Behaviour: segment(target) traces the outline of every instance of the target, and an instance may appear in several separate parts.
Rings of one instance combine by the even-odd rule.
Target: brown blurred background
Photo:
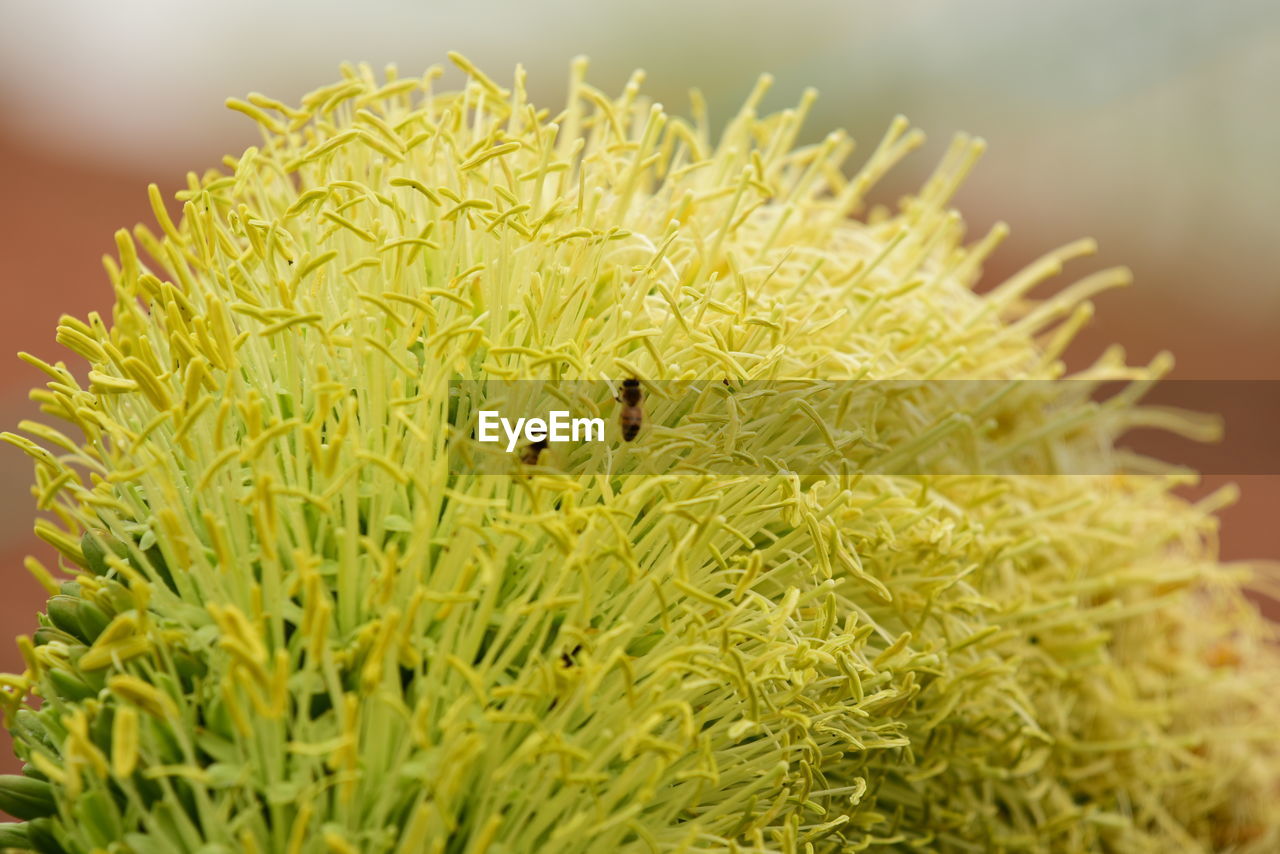
[[[1168,348],[1177,356],[1177,378],[1280,380],[1280,101],[1280,7],[1273,2],[1179,3],[1157,0],[1051,2],[876,0],[703,0],[656,0],[614,5],[503,0],[414,4],[400,0],[265,4],[241,0],[42,3],[8,0],[0,7],[0,276],[9,306],[0,316],[0,428],[34,414],[25,390],[44,379],[11,354],[24,349],[50,360],[64,357],[52,340],[59,314],[108,310],[111,293],[100,263],[116,228],[151,219],[145,189],[150,180],[171,194],[188,169],[200,170],[258,141],[250,121],[223,108],[225,97],[258,90],[287,101],[335,78],[339,61],[395,62],[405,73],[420,71],[456,48],[500,79],[519,61],[526,65],[534,98],[551,107],[562,102],[569,58],[583,52],[592,58],[591,82],[616,91],[636,66],[648,70],[647,92],[671,110],[687,110],[687,86],[700,86],[721,124],[763,70],[777,77],[765,106],[789,106],[811,84],[822,94],[807,127],[810,140],[839,125],[850,130],[867,154],[893,115],[901,111],[929,134],[929,143],[887,181],[878,198],[891,203],[925,176],[953,132],[963,129],[988,139],[989,152],[956,201],[976,237],[1001,218],[1014,230],[987,270],[995,282],[1045,251],[1084,234],[1099,239],[1099,256],[1071,266],[1057,287],[1102,266],[1128,264],[1137,285],[1099,298],[1097,316],[1071,355],[1078,367],[1111,342],[1122,342],[1135,362]],[[21,567],[25,553],[55,561],[32,537],[31,468],[19,451],[0,446],[0,552],[7,590],[0,608],[0,670],[22,669],[10,636],[32,630],[44,593]],[[1222,514],[1222,553],[1225,559],[1280,559],[1280,476],[1209,477],[1196,495],[1234,479],[1243,498]],[[1279,442],[1278,428],[1254,432],[1256,442]],[[6,743],[0,743],[0,766],[12,767]]]

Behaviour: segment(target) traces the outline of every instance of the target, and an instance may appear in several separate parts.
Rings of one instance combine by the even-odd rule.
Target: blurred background
[[[225,98],[257,90],[286,101],[335,79],[341,60],[393,63],[413,75],[458,49],[501,81],[522,61],[535,100],[555,110],[563,103],[570,57],[590,55],[592,84],[617,92],[635,67],[648,71],[646,91],[673,111],[687,111],[689,86],[701,87],[719,124],[732,114],[762,70],[777,78],[764,106],[789,107],[809,85],[822,94],[807,126],[809,141],[845,126],[868,154],[895,113],[904,113],[929,135],[929,143],[891,176],[876,198],[889,203],[919,183],[956,130],[986,138],[989,152],[956,200],[976,238],[998,219],[1009,222],[1013,234],[988,266],[988,281],[997,281],[1043,252],[1082,235],[1097,237],[1102,251],[1070,268],[1059,286],[1102,266],[1128,264],[1137,284],[1098,298],[1098,315],[1070,356],[1079,367],[1109,343],[1122,342],[1135,362],[1170,348],[1178,359],[1174,376],[1190,379],[1280,379],[1280,5],[1271,0],[1198,3],[1163,0],[1072,0],[1068,2],[877,0],[663,0],[593,4],[554,0],[295,2],[116,0],[112,3],[3,0],[0,15],[0,283],[8,297],[0,322],[0,426],[7,430],[35,412],[25,391],[45,379],[11,354],[25,349],[51,361],[65,356],[53,342],[58,315],[109,309],[111,292],[100,262],[116,228],[151,219],[145,185],[154,180],[169,196],[189,169],[199,171],[259,141],[256,126],[222,106]],[[55,561],[32,536],[31,466],[16,449],[0,447],[0,555],[7,592],[0,606],[0,670],[22,669],[10,636],[31,630],[45,595],[20,566],[28,552]],[[1280,558],[1280,476],[1210,477],[1193,495],[1235,480],[1243,498],[1222,514],[1224,558]],[[1280,443],[1279,425],[1260,439]]]

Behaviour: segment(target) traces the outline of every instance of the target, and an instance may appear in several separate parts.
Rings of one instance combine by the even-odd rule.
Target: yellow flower
[[[62,318],[57,338],[89,366],[36,363],[51,380],[35,397],[83,441],[31,424],[5,438],[34,457],[39,500],[57,515],[37,530],[84,574],[61,587],[51,629],[25,645],[30,673],[3,685],[45,697],[7,717],[23,759],[51,785],[29,828],[4,830],[4,842],[47,834],[72,851],[121,843],[132,850],[383,851],[844,851],[878,845],[946,850],[1187,850],[1235,842],[1265,852],[1278,843],[1275,660],[1267,629],[1213,554],[1213,517],[1175,497],[1176,478],[1124,474],[1109,455],[1132,401],[1100,409],[1070,395],[1051,406],[1017,382],[1061,377],[1060,355],[1098,290],[1128,281],[1125,270],[1106,271],[1039,303],[1027,293],[1091,242],[1073,243],[980,295],[973,287],[1006,228],[968,242],[950,199],[983,145],[960,136],[920,191],[892,210],[868,202],[874,183],[922,140],[901,118],[852,173],[844,134],[798,145],[811,92],[793,109],[761,115],[766,77],[717,137],[699,104],[688,120],[644,99],[637,74],[616,97],[592,87],[576,61],[563,111],[529,104],[521,69],[506,87],[455,55],[466,85],[438,92],[439,68],[409,79],[356,66],[294,107],[257,94],[228,103],[261,125],[262,144],[187,182],[176,221],[153,186],[156,226],[118,232],[112,317]],[[587,457],[626,465],[577,471],[548,464],[491,476],[450,457],[469,442],[459,385],[533,379],[646,384],[642,432],[605,438]],[[832,381],[990,380],[1002,394],[940,418],[937,385],[853,406]],[[1086,377],[1155,380],[1168,362],[1129,369],[1109,354]],[[683,452],[756,465],[752,473],[677,470]],[[797,384],[788,409],[764,404],[744,391],[747,383]],[[912,461],[937,453],[956,474],[906,474]],[[662,383],[697,385],[703,403],[683,409]],[[1106,470],[1105,478],[1057,475],[1074,467]],[[1231,638],[1230,667],[1209,652]]]

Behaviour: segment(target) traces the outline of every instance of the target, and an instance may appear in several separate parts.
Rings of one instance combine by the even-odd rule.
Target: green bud
[[[18,775],[0,775],[0,809],[20,819],[33,819],[55,814],[57,810],[51,785],[47,782]]]
[[[97,690],[78,675],[61,668],[51,668],[47,674],[58,694],[65,698],[72,700],[84,700],[96,696]]]
[[[225,705],[219,698],[211,701],[205,708],[205,726],[211,732],[228,741],[232,741],[237,737],[230,714]]]
[[[93,743],[105,754],[110,755],[112,739],[112,730],[115,712],[114,707],[110,705],[104,705],[98,714],[93,717],[89,724],[89,736]]]
[[[184,754],[180,743],[171,727],[168,723],[152,718],[147,718],[141,722],[141,726],[149,732],[152,738],[151,747],[157,760],[162,764],[178,764],[184,760]]]
[[[0,848],[10,848],[22,850],[29,850],[30,842],[26,823],[8,822],[10,823],[0,823]]]
[[[56,746],[43,724],[37,713],[29,709],[21,709],[15,714],[13,730],[17,740],[46,747],[52,751],[56,751]]]
[[[46,733],[53,744],[61,744],[68,734],[62,722],[60,711],[50,706],[46,706],[37,711],[33,712],[31,718],[42,732]]]
[[[92,641],[84,634],[78,612],[81,600],[77,597],[59,594],[48,599],[47,608],[48,617],[57,628],[74,636],[87,643]]]
[[[83,646],[78,638],[54,626],[43,626],[36,629],[33,635],[33,643],[38,647],[54,641],[59,641],[70,646]]]
[[[135,608],[136,602],[131,592],[124,586],[118,582],[112,580],[107,582],[95,597],[95,602],[103,612],[113,616]]]
[[[42,772],[37,769],[34,765],[28,764],[24,764],[22,771],[23,775],[37,780],[48,781],[48,777]]]
[[[88,643],[92,643],[110,623],[111,619],[102,609],[92,602],[86,599],[80,599],[78,605],[77,616],[85,638]]]
[[[86,670],[79,667],[79,662],[89,647],[79,646],[69,651],[70,667],[66,669],[90,687],[96,693],[105,687],[107,678],[110,673],[110,668],[103,668],[92,670]]]
[[[172,591],[178,592],[177,586],[161,550],[158,546],[152,546],[146,550],[145,555],[146,561],[164,584]],[[135,562],[135,566],[142,572],[144,567],[137,565],[141,562]]]
[[[119,838],[123,831],[118,810],[116,804],[101,791],[93,790],[82,793],[75,802],[73,811],[82,829],[96,848],[107,848],[111,843]]]
[[[153,806],[152,819],[159,831],[159,835],[176,841],[184,838],[183,825],[189,821],[181,812],[181,807],[168,800],[164,800]]]
[[[107,574],[109,568],[107,561],[108,549],[122,558],[128,554],[127,547],[104,529],[91,529],[82,536],[80,546],[85,557],[88,571],[100,576]]]
[[[30,849],[41,854],[67,854],[67,850],[55,834],[53,821],[47,818],[41,818],[27,823]]]

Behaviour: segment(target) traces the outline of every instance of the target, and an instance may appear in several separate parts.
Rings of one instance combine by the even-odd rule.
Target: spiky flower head
[[[739,381],[1050,379],[1095,290],[1126,279],[1107,271],[1040,303],[1026,293],[1089,243],[1058,251],[981,296],[971,289],[1004,227],[968,245],[949,200],[981,146],[961,137],[920,191],[895,210],[862,211],[867,190],[921,138],[899,121],[851,177],[841,168],[853,145],[843,134],[796,146],[811,93],[794,109],[758,116],[763,83],[716,139],[696,97],[689,122],[642,98],[638,74],[616,98],[589,86],[575,63],[566,109],[554,115],[527,102],[522,71],[507,89],[456,56],[468,79],[461,91],[433,93],[438,69],[414,79],[357,68],[292,107],[258,95],[229,103],[261,124],[264,142],[202,176],[190,175],[176,222],[151,188],[158,230],[121,231],[108,270],[117,298],[112,317],[63,318],[57,337],[89,370],[27,358],[51,378],[34,396],[69,432],[29,422],[8,439],[36,459],[39,534],[59,550],[69,582],[28,561],[53,595],[34,635],[18,639],[28,668],[3,680],[6,719],[28,774],[0,782],[0,806],[29,822],[0,829],[0,842],[41,851],[449,852],[848,851],[878,846],[961,851],[1274,849],[1277,844],[1275,714],[1262,689],[1278,673],[1265,626],[1214,556],[1213,508],[1176,499],[1171,477],[1124,475],[1109,443],[1133,407],[1037,406],[1011,394],[968,422],[965,448],[979,462],[1012,437],[1020,468],[1004,476],[865,475],[835,464],[937,439],[945,425],[910,421],[911,406],[861,418],[812,405],[757,422],[731,408],[692,444],[730,455],[776,456],[799,429],[832,466],[736,475],[684,471],[478,474],[451,464],[449,448],[463,441],[452,380]],[[608,448],[642,456],[679,426],[655,405],[634,449],[611,433]],[[1149,380],[1165,367],[1129,368],[1109,354],[1085,378]],[[1108,477],[1050,476],[1085,458],[1111,466]]]

